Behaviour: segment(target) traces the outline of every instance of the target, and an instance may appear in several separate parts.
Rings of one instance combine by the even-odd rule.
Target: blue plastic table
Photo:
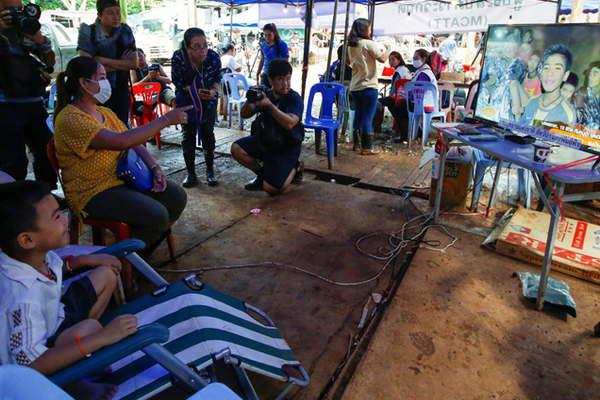
[[[492,155],[498,160],[489,204],[493,204],[494,196],[500,174],[501,166],[503,161],[515,164],[531,171],[541,200],[551,213],[551,218],[548,233],[540,283],[536,305],[538,310],[543,310],[544,296],[550,272],[552,256],[560,214],[558,203],[551,195],[547,195],[543,189],[540,179],[544,172],[561,163],[552,163],[552,158],[545,164],[533,162],[533,145],[522,145],[506,140],[500,136],[496,141],[487,141],[473,140],[471,136],[463,135],[454,127],[459,124],[435,123],[432,125],[441,132],[444,141],[447,145],[449,140],[455,140],[481,150]],[[596,199],[600,199],[600,192],[578,193],[563,196],[565,184],[600,183],[600,168],[593,169],[593,161],[582,165],[556,171],[548,174],[556,193],[558,197],[562,196],[562,202],[569,202]],[[444,173],[440,173],[435,195],[434,216],[434,222],[438,221],[439,217]],[[444,171],[447,155],[447,151],[441,155],[440,166],[440,171]]]

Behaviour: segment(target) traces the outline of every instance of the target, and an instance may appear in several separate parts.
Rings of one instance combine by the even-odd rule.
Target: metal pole
[[[329,51],[328,52],[327,67],[325,75],[325,82],[328,82],[330,80],[329,71],[331,66],[332,54],[334,45],[334,41],[336,25],[337,13],[339,0],[335,0],[334,7],[332,25],[330,39]]]
[[[314,4],[314,0],[309,0],[306,2],[305,21],[305,31],[303,59],[302,75],[302,79],[301,94],[304,99],[304,95],[305,97],[306,82],[308,70],[309,56],[311,33],[312,15],[312,11]]]
[[[369,2],[368,9],[368,17],[372,33],[374,30],[374,26],[375,8],[375,4],[374,0],[370,0]]]
[[[347,42],[349,22],[350,8],[351,4],[351,0],[346,0],[346,9],[345,22],[344,35],[343,48],[341,64],[340,75],[340,79],[343,83],[345,76],[346,65],[347,49]]]
[[[234,6],[232,1],[230,9],[230,43],[233,44],[233,18]]]
[[[551,269],[553,251],[555,243],[558,225],[560,221],[561,214],[558,200],[563,195],[566,184],[557,182],[556,196],[552,199],[554,203],[550,209],[551,216],[547,239],[546,246],[538,290],[538,293],[536,301],[536,308],[540,311],[543,309],[545,293]],[[544,196],[541,192],[540,196]]]
[[[347,59],[347,42],[349,22],[350,8],[351,4],[351,0],[346,0],[346,10],[344,32],[343,48],[342,55],[340,73],[340,82],[345,85],[346,57]],[[342,135],[345,135],[350,115],[349,92],[350,91],[346,90],[346,100],[348,100],[344,103],[348,105],[344,107],[343,116]],[[355,135],[356,131],[352,134]]]

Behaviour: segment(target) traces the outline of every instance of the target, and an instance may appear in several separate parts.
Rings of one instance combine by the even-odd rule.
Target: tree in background
[[[34,1],[44,10],[59,9],[73,11],[82,11],[95,10],[96,0],[38,0]],[[163,4],[163,0],[127,0],[126,5],[127,13],[131,15],[139,13]],[[125,0],[121,0],[121,4],[125,6]],[[124,12],[126,7],[121,7]]]

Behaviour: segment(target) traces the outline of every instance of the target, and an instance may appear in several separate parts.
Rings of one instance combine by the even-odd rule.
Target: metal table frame
[[[553,198],[552,194],[546,195],[539,177],[547,169],[553,165],[540,165],[535,167],[510,153],[494,151],[493,144],[499,142],[485,142],[469,140],[468,136],[463,136],[455,130],[447,127],[438,127],[446,148],[448,144],[448,138],[458,141],[492,154],[497,159],[495,176],[490,197],[490,207],[493,203],[501,170],[502,162],[507,161],[521,166],[531,171],[537,190],[544,205],[550,212],[551,216],[542,268],[540,283],[536,304],[537,310],[542,310],[546,288],[551,269],[552,254],[555,243],[558,224],[561,216],[558,202]],[[562,196],[563,203],[587,200],[600,199],[600,192],[592,192],[563,195],[566,183],[593,183],[600,182],[600,173],[589,172],[589,176],[575,182],[568,182],[558,171],[549,175],[552,184],[558,197]],[[434,216],[434,222],[438,222],[440,214],[440,209],[445,167],[448,152],[446,151],[441,155],[440,164],[440,171],[435,195]],[[515,149],[523,149],[522,145],[514,144]],[[505,141],[501,137],[498,141]]]

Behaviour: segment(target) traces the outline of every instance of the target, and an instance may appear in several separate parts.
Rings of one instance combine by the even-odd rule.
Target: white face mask
[[[103,104],[107,102],[110,98],[112,94],[112,90],[110,84],[110,83],[107,79],[103,79],[96,82],[99,84],[99,92],[95,94],[93,94],[93,97],[101,104]]]
[[[417,59],[413,59],[413,66],[418,69],[419,68],[423,65],[423,62],[421,60]]]

